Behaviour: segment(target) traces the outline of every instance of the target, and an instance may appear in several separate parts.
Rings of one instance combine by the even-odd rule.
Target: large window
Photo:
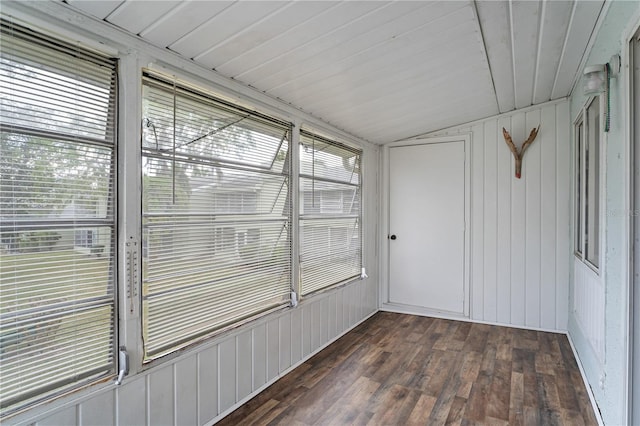
[[[594,97],[581,114],[574,127],[575,149],[575,244],[575,252],[578,257],[597,269],[600,263],[600,140],[601,136],[600,125],[600,97]]]
[[[37,33],[4,20],[1,24],[0,91],[0,401],[2,416],[55,394],[114,373],[115,333],[115,214],[115,136],[116,62],[110,59]]]
[[[300,139],[300,174],[299,193],[300,217],[300,278],[302,296],[310,293],[360,276],[362,267],[361,252],[360,200],[361,194],[360,187],[361,151],[307,132],[302,132]]]
[[[143,191],[143,333],[145,362],[155,359],[219,330],[289,303],[291,288],[291,212],[289,139],[291,134],[291,125],[221,101],[199,91],[161,76],[145,73],[143,83],[143,128],[142,151]]]

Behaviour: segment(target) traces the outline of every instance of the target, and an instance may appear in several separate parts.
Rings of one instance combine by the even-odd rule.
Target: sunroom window
[[[601,150],[600,143],[601,139],[600,120],[600,97],[595,97],[588,104],[581,114],[574,127],[574,137],[576,142],[575,163],[575,255],[597,270],[600,264],[600,160]]]
[[[40,34],[4,20],[1,24],[2,46],[0,64],[0,303],[0,397],[3,416],[30,404],[113,373],[115,345],[115,183],[116,61],[106,57]]]
[[[358,277],[361,273],[362,264],[361,253],[360,199],[361,195],[361,151],[338,142],[327,139],[309,132],[303,131],[300,137],[300,181],[299,185],[300,215],[300,268],[301,294],[305,295]]]
[[[291,135],[291,125],[219,100],[204,92],[168,78],[148,72],[143,77],[143,133],[142,144],[143,208],[143,333],[145,361],[150,361],[219,331],[289,303],[291,288],[291,221],[289,140]]]

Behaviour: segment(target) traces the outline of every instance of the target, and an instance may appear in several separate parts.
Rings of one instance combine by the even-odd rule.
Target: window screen
[[[291,208],[289,184],[289,151],[290,125],[226,103],[162,77],[146,73],[143,80],[143,131],[142,146],[143,198],[143,334],[146,361],[159,357],[211,333],[289,303],[291,287]]]
[[[0,60],[0,305],[0,393],[2,416],[28,404],[114,372],[115,311],[114,281],[115,273],[114,242],[116,61],[50,38],[3,20],[1,25],[2,45]]]
[[[580,118],[574,126],[574,136],[576,144],[575,174],[575,253],[577,257],[586,262],[594,269],[598,269],[600,262],[600,168],[600,142],[601,138],[600,119],[600,96],[592,99],[583,110]]]
[[[599,193],[600,181],[600,173],[599,169],[600,155],[600,109],[599,98],[596,96],[587,109],[587,118],[588,122],[587,133],[587,142],[585,145],[585,202],[586,206],[585,211],[585,237],[584,248],[587,261],[597,268],[599,265],[599,243],[600,197]]]
[[[300,182],[299,186],[300,218],[300,271],[301,291],[303,295],[358,277],[361,273],[361,192],[360,167],[361,151],[333,141],[302,131],[300,139]]]

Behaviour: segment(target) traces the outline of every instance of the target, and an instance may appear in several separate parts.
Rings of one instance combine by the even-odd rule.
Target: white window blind
[[[361,186],[360,169],[361,151],[304,131],[300,135],[300,182],[299,186],[300,218],[300,272],[301,294],[305,295],[313,292],[360,276],[362,267],[361,252]]]
[[[291,125],[215,99],[197,90],[146,72],[143,79],[143,142],[143,333],[145,361],[155,359],[213,333],[289,303],[291,287],[291,208],[289,184],[289,144]]]
[[[0,86],[0,402],[2,416],[9,415],[27,405],[113,373],[115,369],[115,298],[114,294],[115,266],[114,248],[115,228],[115,180],[116,64],[113,60],[37,33],[2,19],[1,26]]]

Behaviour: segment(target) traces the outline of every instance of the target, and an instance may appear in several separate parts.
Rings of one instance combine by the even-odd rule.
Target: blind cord
[[[175,205],[176,203],[176,147],[176,129],[177,101],[176,94],[177,90],[176,81],[174,77],[173,86],[173,126],[172,143],[173,147],[172,158],[172,204]]]

